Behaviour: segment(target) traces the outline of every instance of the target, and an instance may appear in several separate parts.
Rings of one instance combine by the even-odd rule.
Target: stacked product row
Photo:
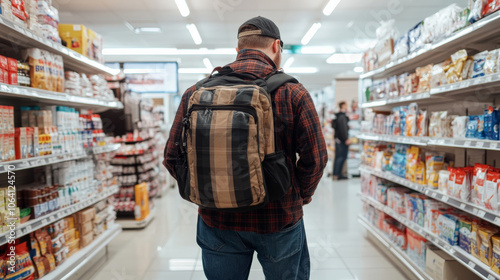
[[[485,76],[500,72],[500,63],[499,48],[491,51],[486,51],[480,52],[471,57],[469,53],[474,53],[473,51],[461,50],[453,54],[449,60],[433,65],[431,64],[426,66],[416,68],[416,73],[406,73],[388,78],[374,81],[372,85],[366,88],[365,97],[367,101],[391,99],[412,94],[428,92],[432,89],[445,85]]]
[[[95,205],[33,232],[27,236],[19,238],[15,242],[15,256],[12,258],[7,255],[12,245],[4,245],[0,250],[5,253],[1,258],[4,263],[14,262],[13,269],[0,269],[0,277],[7,279],[39,279],[53,271],[67,259],[77,252],[91,243],[107,229],[114,225],[115,217],[115,213],[112,207],[105,201],[101,201]],[[16,278],[16,275],[22,275],[24,278]]]
[[[428,17],[400,37],[394,20],[382,23],[382,26],[376,30],[377,40],[375,47],[369,50],[364,54],[363,61],[363,65],[366,72],[382,67],[391,62],[405,57],[420,50],[429,44],[436,43],[451,36],[455,33],[471,24],[476,22],[500,9],[500,4],[495,0],[470,0],[467,8],[462,8],[456,4],[451,5]]]
[[[464,139],[500,140],[500,110],[492,106],[485,105],[484,114],[478,115],[464,116],[454,115],[446,111],[429,112],[424,109],[419,109],[418,103],[412,103],[407,106],[394,107],[391,114],[376,113],[367,110],[365,120],[362,125],[362,131],[376,134],[400,136],[413,137],[449,138]]]
[[[500,273],[500,228],[472,216],[464,212],[428,197],[420,193],[413,192],[407,188],[401,187],[394,183],[385,181],[369,174],[362,173],[362,191],[364,195],[374,199],[380,203],[390,208],[396,213],[423,228],[447,242],[451,246],[456,246],[478,259],[487,265],[498,274]],[[381,216],[377,219],[369,219],[377,221],[381,229],[388,227],[384,225],[384,220],[388,215],[382,212]],[[416,263],[424,269],[421,264],[425,263],[425,252],[424,257],[417,260]],[[399,227],[400,231],[394,231],[399,238],[404,230]],[[398,244],[404,245],[405,244],[400,237]],[[368,211],[368,213],[373,213],[373,211]]]
[[[18,223],[22,224],[32,219],[37,219],[60,209],[63,209],[89,199],[104,191],[104,189],[117,184],[116,181],[111,175],[109,168],[109,164],[104,164],[98,160],[96,165],[92,160],[79,160],[55,164],[42,168],[35,169],[34,173],[35,181],[31,183],[17,186],[14,208],[16,208],[17,218]],[[0,189],[0,232],[6,232],[8,229],[8,216],[10,212],[7,208],[9,198],[7,189]],[[105,177],[101,174],[109,174]]]
[[[83,55],[100,63],[104,62],[102,51],[103,45],[103,41],[101,36],[92,30],[82,25],[64,24],[59,24],[59,12],[52,4],[52,0],[17,0],[15,1],[2,1],[0,12],[2,16],[12,21],[19,26],[30,30],[36,35],[61,44]]]
[[[438,190],[449,196],[465,202],[470,202],[477,206],[491,211],[500,214],[500,169],[483,164],[477,163],[472,167],[454,167],[453,161],[446,162],[447,155],[441,152],[425,151],[418,147],[399,144],[392,146],[369,143],[365,143],[363,162],[365,166],[368,166],[380,171],[389,172],[399,177],[404,178],[412,182]]]
[[[101,117],[97,114],[81,114],[73,108],[61,106],[21,106],[21,127],[14,127],[14,107],[8,106],[0,106],[0,160],[5,162],[18,159],[24,159],[48,155],[57,155],[83,152],[85,148],[99,146],[104,146],[113,142],[113,138],[107,137],[104,135]]]

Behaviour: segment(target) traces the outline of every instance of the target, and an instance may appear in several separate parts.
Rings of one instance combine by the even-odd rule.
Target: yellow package
[[[483,226],[485,227],[479,227],[479,232],[478,230],[480,241],[479,254],[480,259],[481,261],[489,266],[491,266],[492,253],[492,236],[498,233],[498,229],[495,227],[487,226]]]
[[[420,149],[416,146],[412,146],[407,150],[407,154],[406,161],[407,161],[406,168],[406,179],[415,182],[415,176],[417,167],[419,160]]]
[[[46,51],[34,48],[28,49],[25,53],[25,58],[27,59],[30,66],[30,73],[31,87],[41,89],[47,90],[51,90],[51,80],[49,71],[47,58],[48,56]]]
[[[419,161],[417,165],[415,176],[415,183],[423,185],[426,185],[426,167],[424,162],[423,161]]]
[[[461,50],[451,55],[452,61],[453,62],[448,68],[447,66],[446,74],[447,82],[451,84],[451,83],[455,83],[461,81],[462,81],[462,75],[466,61],[467,61],[468,57],[466,50]]]
[[[479,229],[480,225],[479,226],[479,221],[474,219],[472,222],[471,231],[471,254],[475,257],[479,259],[480,258],[479,249],[481,242],[479,233]]]
[[[90,43],[89,45],[90,40],[87,27],[83,25],[65,24],[59,24],[59,33],[61,40],[66,42],[68,48],[73,50],[85,56],[89,57],[90,49]]]
[[[492,237],[492,243],[493,247],[492,251],[491,268],[495,273],[500,274],[500,236],[496,235]]]

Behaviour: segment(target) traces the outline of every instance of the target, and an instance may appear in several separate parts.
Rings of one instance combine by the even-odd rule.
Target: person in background
[[[349,146],[351,144],[351,140],[349,138],[349,125],[348,127],[349,118],[347,115],[348,105],[345,101],[339,102],[339,112],[336,114],[336,118],[332,122],[332,126],[335,131],[335,156],[333,174],[333,180],[344,180],[349,178],[343,176],[342,173],[343,167],[346,161],[348,156]]]

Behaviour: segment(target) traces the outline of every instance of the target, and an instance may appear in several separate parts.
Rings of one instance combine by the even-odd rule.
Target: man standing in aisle
[[[280,199],[270,202],[260,209],[237,213],[225,212],[200,208],[199,213],[197,233],[197,242],[202,249],[202,256],[205,275],[210,280],[239,279],[248,279],[254,252],[263,268],[266,279],[275,279],[298,280],[309,279],[310,271],[310,263],[303,219],[303,206],[311,202],[313,195],[322,176],[327,160],[326,147],[317,113],[311,97],[306,89],[299,83],[287,83],[279,87],[274,93],[270,93],[276,113],[275,124],[277,131],[277,146],[285,151],[292,184],[290,190]],[[246,73],[256,78],[264,78],[280,69],[283,44],[278,27],[271,20],[261,17],[255,17],[244,23],[238,30],[237,60],[227,65],[236,73]],[[186,113],[189,98],[196,88],[194,85],[185,92],[175,118],[165,150],[165,165],[173,176],[176,177],[174,169],[177,157],[181,151],[180,146],[183,127],[183,119]]]
[[[348,128],[349,117],[346,115],[348,107],[347,103],[344,101],[339,102],[339,111],[336,115],[336,118],[332,122],[332,126],[335,131],[335,156],[333,174],[333,180],[344,180],[349,178],[343,176],[343,167],[346,161],[348,156],[349,146],[351,144],[351,140],[349,138],[349,126]]]

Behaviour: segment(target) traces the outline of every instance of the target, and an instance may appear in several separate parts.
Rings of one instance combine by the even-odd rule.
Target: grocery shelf
[[[52,155],[43,156],[11,161],[5,162],[0,163],[0,174],[8,172],[8,166],[13,164],[14,168],[10,170],[14,172],[20,170],[33,168],[67,161],[83,159],[93,154],[99,154],[111,152],[115,151],[119,149],[121,145],[119,144],[112,144],[108,145],[99,147],[95,147],[87,149],[86,152],[80,152]]]
[[[457,246],[452,246],[431,232],[396,212],[389,207],[367,196],[360,194],[361,200],[366,203],[387,214],[395,219],[402,224],[421,235],[429,241],[464,265],[478,276],[485,280],[500,280],[500,276],[491,270],[490,267]]]
[[[5,162],[0,162],[0,174],[8,172],[8,166],[13,164],[14,168],[10,170],[14,172],[20,170],[33,168],[67,161],[82,159],[89,155],[84,152],[77,152],[73,153],[69,153],[60,155],[50,155],[30,158]]]
[[[81,108],[88,108],[96,112],[104,111],[110,109],[123,109],[123,104],[118,101],[106,101],[93,98],[69,95],[65,93],[55,92],[39,89],[28,87],[9,85],[0,83],[0,96],[6,97],[28,99],[37,102],[54,105],[71,106]]]
[[[156,214],[156,207],[153,207],[150,211],[150,212],[147,218],[139,221],[130,219],[117,219],[116,222],[120,224],[123,229],[142,229],[148,226],[151,221],[155,218]]]
[[[498,31],[498,27],[500,23],[500,12],[496,12],[467,27],[455,33],[449,37],[436,43],[427,45],[418,51],[411,54],[404,58],[397,60],[379,68],[361,75],[360,79],[389,77],[391,75],[401,74],[410,71],[414,71],[416,67],[423,66],[445,60],[450,57],[453,52],[483,41],[488,38],[494,38]]]
[[[454,147],[461,148],[474,149],[491,150],[500,151],[500,141],[475,139],[469,138],[465,139],[451,138],[441,138],[419,137],[407,137],[403,136],[383,135],[367,133],[364,133],[357,136],[358,139],[372,141],[376,141],[396,143],[406,144],[420,146],[435,146]]]
[[[104,65],[90,59],[53,41],[41,37],[35,34],[30,30],[22,26],[16,24],[3,16],[0,16],[0,37],[10,42],[14,48],[40,48],[62,56],[64,60],[64,67],[67,69],[82,73],[91,74],[99,74],[112,75],[113,73],[112,69]]]
[[[428,92],[415,94],[382,100],[373,101],[361,104],[361,108],[387,108],[392,107],[392,105],[406,105],[413,102],[417,102],[422,105],[430,104],[434,104],[442,102],[449,102],[449,99],[445,99],[446,97],[455,98],[459,95],[475,96],[473,94],[480,94],[481,98],[476,101],[484,101],[484,98],[490,95],[498,94],[500,90],[500,73],[485,76],[442,86],[441,87],[433,88]],[[472,100],[468,100],[467,102],[472,102]]]
[[[96,195],[88,199],[67,207],[61,209],[33,220],[29,220],[28,222],[18,225],[16,229],[16,238],[24,236],[38,229],[48,225],[62,218],[69,216],[108,197],[118,192],[119,190],[118,186],[114,185],[106,188],[103,192]],[[0,245],[6,244],[8,241],[9,231],[4,233],[0,234]]]
[[[421,185],[399,177],[390,173],[386,172],[378,171],[371,168],[366,167],[362,167],[360,170],[386,180],[390,181],[419,192],[424,194],[432,198],[445,203],[451,206],[461,210],[498,226],[500,226],[500,213],[496,213],[492,211],[473,204],[469,202],[463,201],[459,199],[451,197],[437,190],[429,188],[425,185]]]
[[[40,279],[45,280],[64,280],[71,279],[74,274],[81,268],[90,261],[103,249],[117,236],[121,233],[122,229],[120,225],[114,224],[103,233],[95,239],[87,246],[81,249],[67,259],[53,271]]]
[[[92,147],[93,148],[89,149],[89,153],[93,154],[97,154],[108,153],[116,151],[121,147],[121,144],[112,144],[104,146]]]
[[[358,217],[358,222],[369,232],[385,247],[400,261],[420,280],[424,280],[428,279],[431,280],[433,279],[429,276],[409,258],[405,252],[399,247],[394,244],[379,230],[372,225],[363,217],[360,214]]]

